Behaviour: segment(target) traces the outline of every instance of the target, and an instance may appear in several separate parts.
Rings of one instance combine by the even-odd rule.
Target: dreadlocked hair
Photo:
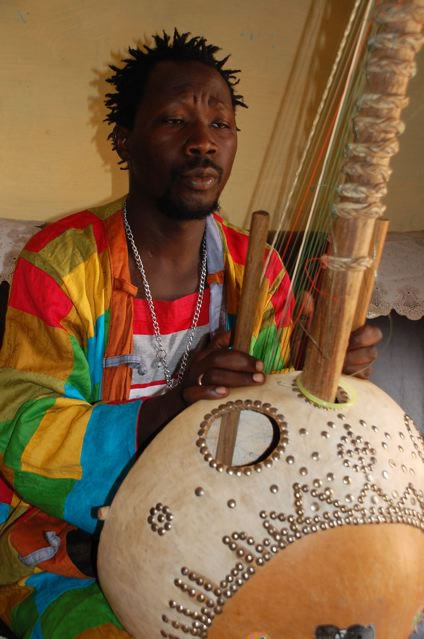
[[[224,79],[230,91],[233,107],[247,107],[243,100],[243,96],[236,93],[235,88],[239,81],[236,75],[241,71],[237,69],[227,69],[223,68],[230,56],[229,55],[220,60],[216,59],[215,55],[221,48],[207,43],[206,38],[198,36],[190,38],[190,32],[180,34],[175,28],[172,42],[170,36],[164,31],[162,36],[158,35],[153,36],[155,47],[133,48],[128,49],[130,57],[123,60],[125,66],[121,68],[110,64],[110,67],[114,73],[107,81],[117,90],[113,93],[106,94],[105,104],[109,111],[105,121],[114,126],[119,125],[131,129],[134,123],[137,110],[144,94],[149,74],[153,67],[163,61],[196,61],[215,68]],[[109,136],[113,141],[113,131]]]

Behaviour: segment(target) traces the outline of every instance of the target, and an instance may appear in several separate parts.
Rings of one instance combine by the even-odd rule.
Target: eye
[[[220,129],[230,129],[232,128],[230,124],[224,121],[220,120],[216,120],[211,123],[211,125],[212,127]]]
[[[185,122],[183,118],[177,117],[164,117],[162,120],[163,123],[168,125],[172,127],[176,127],[184,125]]]

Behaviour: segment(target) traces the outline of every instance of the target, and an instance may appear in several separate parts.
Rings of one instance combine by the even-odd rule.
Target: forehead
[[[140,107],[159,106],[186,98],[206,102],[211,105],[220,104],[233,108],[229,87],[219,72],[212,67],[199,62],[171,61],[157,63],[150,73]]]

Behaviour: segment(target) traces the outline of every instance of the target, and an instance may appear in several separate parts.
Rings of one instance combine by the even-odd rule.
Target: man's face
[[[121,155],[128,163],[132,188],[144,204],[156,207],[164,214],[177,219],[191,219],[202,218],[216,208],[218,199],[230,174],[237,147],[237,135],[235,119],[229,88],[224,80],[216,70],[203,64],[195,62],[161,62],[153,69],[147,83],[145,94],[140,104],[132,130],[127,132],[128,137]]]

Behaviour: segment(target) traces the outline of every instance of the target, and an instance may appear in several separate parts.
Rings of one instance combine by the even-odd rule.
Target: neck
[[[133,198],[128,197],[127,204],[127,219],[131,229],[136,247],[140,255],[148,282],[154,299],[170,300],[185,296],[198,290],[199,285],[201,245],[205,230],[205,220],[176,221],[170,219],[156,211],[154,212],[145,207],[139,209]],[[132,249],[129,243],[129,263],[132,282],[138,287],[138,297],[145,297],[145,292],[141,282],[140,273],[135,261]]]
[[[191,262],[198,257],[200,247],[205,230],[206,220],[174,220],[160,212],[156,207],[149,206],[135,195],[130,193],[127,199],[127,218],[133,234],[136,245],[139,251],[147,256],[154,256],[158,259],[165,259],[175,261],[182,266]]]

